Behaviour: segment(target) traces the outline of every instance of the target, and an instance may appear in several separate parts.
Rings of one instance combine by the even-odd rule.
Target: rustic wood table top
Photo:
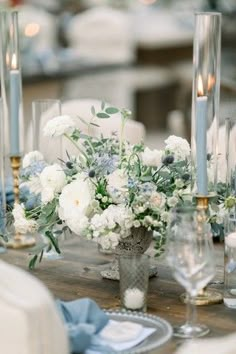
[[[84,297],[91,297],[103,308],[110,309],[119,308],[119,282],[110,280],[106,280],[101,277],[100,271],[107,267],[113,258],[113,255],[108,255],[98,252],[97,245],[91,241],[87,241],[77,238],[72,238],[64,242],[62,246],[64,258],[60,260],[45,260],[31,273],[41,280],[50,290],[56,298],[67,300],[71,300]],[[148,300],[148,313],[157,315],[167,320],[173,325],[182,324],[185,319],[185,305],[180,302],[179,297],[183,290],[179,284],[172,278],[170,270],[165,263],[164,259],[154,259],[153,262],[157,264],[158,270],[158,277],[150,278]],[[231,333],[236,331],[236,312],[225,307],[224,304],[198,306],[198,318],[199,322],[206,324],[211,330],[209,337],[216,337]],[[8,252],[1,255],[1,259],[7,262],[18,266],[26,270],[28,269],[28,262],[29,258],[27,250],[8,250]],[[211,284],[210,286],[222,291],[223,287],[223,244],[217,244],[215,248],[216,252],[217,268],[217,274],[214,280],[216,284]],[[175,349],[184,341],[174,338],[166,344],[152,353],[165,354],[175,353]],[[149,254],[153,254],[153,250],[149,250]]]

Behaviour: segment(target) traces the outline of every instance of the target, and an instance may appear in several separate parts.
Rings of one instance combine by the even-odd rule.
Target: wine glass
[[[61,137],[59,137],[52,139],[43,135],[43,129],[48,121],[53,118],[57,116],[61,115],[61,104],[60,100],[54,99],[37,99],[32,102],[32,120],[33,140],[32,144],[33,146],[33,150],[38,150],[43,153],[44,156],[48,162],[53,162],[59,158],[62,158],[62,141]]]
[[[185,289],[187,293],[187,320],[185,324],[174,328],[174,335],[180,337],[185,338],[200,337],[206,335],[209,331],[208,327],[204,325],[196,323],[196,315],[195,298],[201,289],[203,289],[215,275],[215,270],[212,238],[210,232],[210,226],[207,222],[207,216],[204,210],[199,210],[191,208],[177,208],[172,211],[168,230],[166,254],[168,263],[172,269],[173,276]]]

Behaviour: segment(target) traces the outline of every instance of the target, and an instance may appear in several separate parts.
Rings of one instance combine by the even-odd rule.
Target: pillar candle
[[[16,69],[12,70],[10,70],[10,147],[10,152],[11,156],[19,156],[20,154],[19,132],[20,107],[20,100],[21,84],[21,80],[20,71]]]
[[[208,194],[208,190],[207,167],[207,96],[199,96],[196,100],[196,171],[197,193],[200,195],[204,195],[204,196]]]

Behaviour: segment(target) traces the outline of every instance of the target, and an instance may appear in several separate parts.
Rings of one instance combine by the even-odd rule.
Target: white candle
[[[207,195],[208,193],[207,167],[207,96],[197,96],[196,103],[196,171],[197,193],[200,195]]]
[[[16,59],[15,54],[13,54],[12,61],[12,68],[10,71],[10,146],[11,144],[10,154],[13,156],[20,156],[19,131],[20,108],[21,83],[21,79],[20,72],[16,67]]]
[[[124,304],[127,309],[135,310],[140,309],[144,306],[145,297],[145,293],[139,289],[137,288],[126,289],[124,296]]]

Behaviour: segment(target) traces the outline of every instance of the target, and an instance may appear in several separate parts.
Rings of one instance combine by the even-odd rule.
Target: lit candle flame
[[[198,96],[203,96],[204,94],[203,85],[203,81],[201,75],[199,75],[197,89]]]
[[[212,91],[211,90],[215,84],[215,76],[214,76],[210,74],[208,76],[208,84],[207,85],[208,91]]]
[[[37,35],[39,33],[40,29],[40,28],[39,24],[35,23],[30,23],[26,25],[24,32],[25,36],[29,37],[33,37]]]
[[[15,53],[14,52],[12,56],[11,67],[13,69],[17,69],[17,58]]]

